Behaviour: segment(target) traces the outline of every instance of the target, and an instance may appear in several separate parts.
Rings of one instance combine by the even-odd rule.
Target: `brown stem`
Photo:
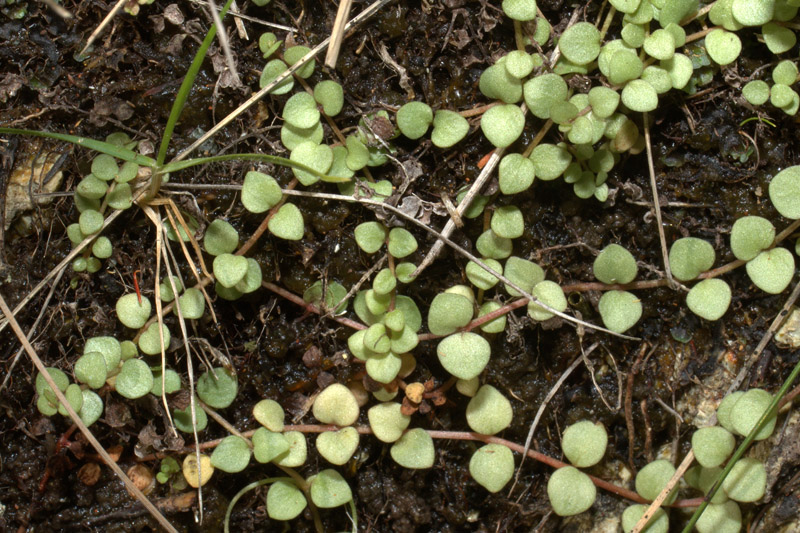
[[[499,437],[478,434],[473,432],[425,430],[433,439],[461,440],[500,444],[520,454],[524,452],[523,446]],[[632,491],[618,486],[597,477],[589,475],[593,483],[598,487],[613,493],[628,500],[644,504],[650,502]],[[338,426],[332,425],[310,424],[302,424],[298,425],[284,425],[284,432],[295,431],[303,433],[320,433],[340,430]],[[534,450],[527,450],[527,457],[556,469],[570,465]],[[694,498],[674,502],[670,507],[696,507],[702,502],[703,498]],[[142,462],[153,461],[165,457],[168,453],[161,452],[137,458],[137,461]],[[197,444],[201,450],[215,447],[224,439],[217,439]],[[367,426],[356,426],[355,428],[359,434],[366,435],[372,434],[371,428]],[[194,445],[176,451],[180,453],[190,453],[194,451]],[[251,437],[255,430],[251,430],[241,433],[247,437]]]

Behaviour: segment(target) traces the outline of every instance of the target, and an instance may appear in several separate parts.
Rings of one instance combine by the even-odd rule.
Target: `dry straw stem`
[[[352,0],[341,0],[338,8],[337,13],[330,37],[330,44],[326,54],[325,65],[329,68],[334,69],[338,58],[345,31],[344,29],[352,4]]]
[[[653,207],[656,216],[657,226],[661,247],[662,255],[667,281],[670,287],[674,287],[676,283],[672,275],[668,257],[668,250],[663,225],[653,161],[652,150],[650,136],[650,130],[648,112],[643,112],[643,120],[647,158],[648,168],[653,198]]]
[[[123,482],[128,490],[141,502],[148,511],[161,525],[164,529],[172,533],[178,532],[161,513],[133,483],[106,451],[97,440],[72,407],[64,395],[55,383],[27,337],[14,317],[1,293],[0,295],[0,308],[18,339],[21,343],[37,369],[56,395],[60,403],[64,406],[73,422],[96,451],[105,462]]]
[[[207,140],[213,136],[256,102],[262,98],[328,46],[330,39],[328,37],[280,75],[271,83],[252,96],[191,145],[179,153],[174,160],[175,162],[183,160]],[[373,15],[391,0],[377,0],[345,26],[345,31],[351,30]]]
[[[92,33],[83,49],[80,51],[79,56],[84,56],[89,48],[103,30],[126,4],[128,0],[118,0],[110,12],[106,16]]]

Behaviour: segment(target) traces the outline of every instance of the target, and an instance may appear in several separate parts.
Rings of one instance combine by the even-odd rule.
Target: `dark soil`
[[[639,292],[646,314],[632,332],[643,340],[632,342],[590,332],[580,339],[574,328],[556,320],[537,326],[518,311],[506,333],[493,338],[492,360],[483,379],[511,397],[516,418],[502,437],[523,444],[537,410],[557,379],[586,345],[601,343],[594,361],[599,395],[589,372],[580,366],[551,401],[536,431],[535,449],[558,458],[563,427],[585,417],[603,422],[609,430],[610,444],[604,463],[591,472],[619,483],[620,468],[639,469],[666,447],[686,453],[693,425],[680,422],[657,401],[691,417],[704,399],[715,402],[748,358],[786,299],[756,290],[740,268],[725,276],[735,295],[729,312],[717,323],[704,322],[687,311],[681,294],[665,288]],[[177,88],[210,24],[207,13],[190,3],[177,5],[186,20],[176,25],[164,16],[175,8],[157,0],[134,17],[121,14],[101,36],[87,61],[74,60],[84,41],[113,5],[98,1],[64,4],[76,18],[62,21],[42,4],[29,2],[21,20],[0,16],[0,125],[72,133],[100,139],[119,129],[157,146]],[[693,95],[670,93],[653,117],[653,150],[668,243],[688,234],[715,243],[717,266],[734,260],[727,246],[730,224],[744,214],[767,216],[780,230],[787,225],[766,200],[767,183],[775,172],[797,161],[798,136],[793,120],[775,112],[776,129],[759,122],[739,123],[757,113],[740,99],[739,85],[762,60],[756,53]],[[393,2],[346,40],[336,72],[328,73],[344,85],[348,104],[337,122],[342,129],[354,125],[361,115],[419,99],[437,108],[464,110],[487,103],[476,87],[481,71],[514,46],[513,27],[493,3],[464,0],[438,0],[430,2]],[[412,471],[396,466],[379,440],[364,437],[353,460],[340,470],[354,490],[360,531],[589,531],[625,507],[620,497],[601,491],[591,514],[565,522],[550,513],[545,487],[551,469],[527,460],[515,492],[490,495],[470,479],[467,467],[475,442],[437,441],[437,461],[430,470]],[[149,531],[156,524],[107,468],[92,487],[81,481],[81,467],[97,460],[91,448],[75,435],[68,449],[56,444],[70,425],[64,417],[42,418],[35,406],[32,366],[23,353],[0,400],[0,531]],[[361,368],[341,359],[349,331],[265,290],[235,302],[215,301],[218,324],[200,320],[192,334],[229,353],[240,384],[239,400],[222,414],[241,430],[254,428],[250,407],[260,398],[278,399],[291,419],[322,385],[359,379]],[[608,203],[577,199],[563,182],[537,182],[532,191],[514,199],[529,224],[513,253],[539,262],[553,280],[563,284],[591,281],[594,253],[613,241],[629,248],[640,262],[640,279],[657,279],[663,266],[645,155],[625,156],[608,180],[614,193]],[[69,370],[87,337],[114,334],[131,337],[116,321],[112,306],[140,269],[143,287],[153,287],[155,230],[135,208],[122,215],[106,232],[115,244],[115,254],[96,275],[66,273],[31,340],[46,364]],[[358,206],[299,199],[307,224],[306,238],[296,244],[264,236],[250,255],[260,262],[265,278],[299,295],[318,278],[353,286],[373,263],[352,241],[353,227],[376,215]],[[58,197],[21,229],[19,223],[6,232],[0,292],[13,308],[71,249],[64,228],[78,217],[69,197]],[[204,65],[172,143],[173,151],[188,145],[252,93],[264,64],[256,42],[263,27],[244,21],[251,40],[242,40],[228,27],[243,87],[226,87],[217,69],[225,65],[216,47]],[[475,127],[467,139],[451,150],[438,150],[429,144],[398,140],[398,160],[417,163],[423,171],[412,189],[424,201],[439,202],[479,175],[478,161],[492,148]],[[166,433],[161,403],[150,399],[124,403],[109,393],[106,404],[117,408],[91,428],[105,447],[121,446],[120,466],[125,470],[160,445],[143,446],[140,431],[149,424],[159,437]],[[179,530],[219,532],[228,500],[247,483],[276,474],[267,466],[254,463],[238,476],[217,472],[204,492],[204,523],[196,526],[191,505],[169,506],[170,487],[159,484],[151,495]],[[278,141],[279,109],[286,96],[263,100],[202,148],[207,153],[263,152],[287,155]],[[328,36],[336,12],[333,2],[273,2],[267,6],[241,5],[246,14],[300,29],[295,41],[312,46]],[[796,455],[770,476],[771,498],[764,504],[743,506],[747,524],[766,513],[758,527],[773,529],[797,515]],[[443,288],[466,281],[464,260],[447,250],[406,293],[424,308]],[[231,190],[208,190],[195,194],[200,217],[225,216],[247,238],[262,219],[242,211]],[[770,344],[751,373],[749,385],[775,390],[798,360],[798,353]],[[414,416],[414,425],[432,429],[466,430],[464,397],[451,389],[445,404]],[[246,495],[233,511],[231,531],[276,531],[284,527],[266,517],[262,492]],[[65,191],[71,191],[89,166],[89,152],[48,141],[39,149],[64,155]],[[182,173],[176,180],[195,183],[240,183],[250,164],[239,162]],[[443,384],[449,376],[438,364],[434,342],[418,347],[415,381]],[[586,321],[599,322],[595,292],[574,292],[569,300]],[[4,177],[29,146],[29,139],[2,139]],[[321,511],[326,531],[348,530],[351,522],[342,508]],[[0,339],[0,359],[9,370],[20,344],[7,328]],[[539,3],[554,27],[572,16],[560,0]],[[453,236],[468,248],[485,227],[478,217]],[[40,313],[44,291],[16,317],[27,331]],[[309,476],[326,465],[311,447],[302,475]],[[389,164],[372,171],[376,179],[401,180],[397,167]],[[314,531],[309,511],[289,524],[289,531]],[[378,54],[382,46],[409,75],[408,84]],[[420,244],[416,262],[433,243],[430,235],[410,226]],[[742,132],[756,139],[758,155],[738,159],[750,144]],[[212,422],[203,441],[227,435]],[[271,170],[284,185],[292,176],[285,168]],[[183,350],[174,350],[174,368],[184,368]],[[440,229],[447,219],[433,214],[430,225]],[[653,348],[652,354],[633,371],[634,361]],[[630,412],[635,434],[629,436],[625,411]],[[593,20],[599,2],[588,7],[587,20]],[[368,5],[356,0],[354,14]],[[537,133],[530,129],[521,146]],[[158,461],[144,463],[157,471]]]

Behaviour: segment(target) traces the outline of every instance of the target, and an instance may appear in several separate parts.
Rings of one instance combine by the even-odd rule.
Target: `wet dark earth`
[[[632,332],[639,342],[576,329],[556,319],[537,326],[517,310],[506,332],[492,338],[492,359],[482,379],[513,399],[514,420],[502,437],[523,444],[542,400],[584,347],[600,343],[593,357],[595,377],[581,365],[553,397],[538,426],[533,448],[560,458],[559,436],[566,425],[588,417],[608,427],[610,447],[602,464],[590,472],[618,484],[665,450],[687,453],[694,415],[709,401],[717,401],[756,346],[787,297],[763,294],[739,268],[725,276],[735,295],[727,315],[713,324],[688,312],[682,294],[665,287],[638,291],[645,313]],[[99,139],[119,130],[157,147],[179,84],[211,22],[206,10],[192,3],[142,5],[137,17],[121,13],[101,35],[86,60],[75,60],[84,42],[113,4],[94,1],[64,4],[76,17],[64,21],[41,3],[17,2],[0,9],[0,125],[71,133]],[[774,221],[779,232],[787,225],[766,199],[767,184],[776,171],[798,162],[798,133],[793,119],[773,112],[774,128],[760,121],[742,122],[758,113],[740,98],[739,82],[763,60],[754,52],[724,77],[720,74],[694,94],[668,94],[652,117],[653,153],[667,243],[688,234],[714,243],[718,266],[735,260],[726,243],[735,217],[758,214]],[[514,45],[513,27],[496,5],[482,0],[391,2],[345,41],[336,71],[314,73],[309,83],[331,77],[344,85],[347,105],[336,121],[342,130],[355,125],[363,114],[394,109],[412,98],[459,112],[487,104],[476,86],[481,72]],[[34,369],[24,353],[14,365],[19,344],[7,327],[0,337],[0,375],[9,377],[0,397],[0,531],[151,531],[158,526],[108,468],[93,472],[86,466],[100,461],[75,431],[63,417],[44,418],[35,408]],[[624,500],[601,490],[591,512],[566,521],[552,514],[545,489],[551,468],[526,460],[516,489],[491,495],[469,478],[468,465],[475,442],[438,440],[435,467],[417,472],[398,467],[378,440],[363,437],[354,458],[340,470],[354,490],[359,531],[616,531]],[[350,329],[312,314],[279,296],[262,289],[233,303],[218,299],[214,304],[219,323],[200,319],[191,333],[228,352],[239,379],[239,397],[223,415],[241,431],[255,427],[250,408],[261,397],[279,400],[290,418],[309,423],[305,401],[327,383],[363,380],[363,369],[342,359]],[[525,213],[526,235],[514,241],[514,255],[535,259],[555,282],[575,288],[568,296],[573,311],[596,324],[599,293],[579,286],[593,279],[591,267],[596,251],[615,241],[632,251],[640,265],[640,279],[659,279],[663,267],[645,153],[624,156],[609,177],[610,201],[579,200],[562,181],[542,182],[512,200]],[[114,301],[130,288],[133,271],[142,270],[142,287],[153,287],[155,229],[137,209],[130,209],[106,231],[116,251],[97,275],[65,273],[30,340],[47,365],[68,369],[88,336],[126,334],[113,313]],[[374,263],[352,240],[353,227],[376,216],[365,207],[307,199],[297,201],[307,222],[305,239],[292,244],[265,235],[249,255],[260,263],[265,278],[298,295],[320,278],[352,287]],[[64,228],[78,217],[70,196],[61,195],[11,224],[4,236],[0,291],[12,308],[71,251]],[[242,86],[234,87],[224,75],[224,57],[215,44],[204,65],[172,141],[172,154],[190,144],[255,91],[264,62],[256,40],[266,27],[244,20],[250,41],[228,28]],[[468,137],[451,150],[438,150],[427,141],[396,140],[398,159],[422,170],[411,189],[420,199],[438,204],[479,175],[478,161],[491,149],[474,120]],[[109,393],[106,416],[91,428],[104,447],[118,449],[120,466],[127,471],[140,457],[167,447],[164,410],[152,397],[127,403]],[[217,472],[203,491],[203,524],[198,526],[194,495],[158,483],[149,497],[181,531],[219,531],[230,498],[246,484],[275,474],[269,467],[255,463],[239,475]],[[284,96],[261,101],[202,147],[206,153],[262,152],[288,156],[277,139]],[[795,444],[764,453],[784,460],[771,474],[767,501],[743,507],[747,519],[767,531],[793,520],[797,512],[798,451]],[[266,6],[239,5],[244,14],[299,29],[292,39],[313,46],[328,36],[336,10],[334,3],[274,1]],[[29,150],[61,156],[62,191],[71,191],[91,164],[88,152],[50,141],[34,146],[29,139],[1,139],[2,179]],[[253,234],[262,217],[242,211],[235,191],[209,188],[178,198],[207,219],[224,215],[245,237]],[[465,261],[447,249],[406,292],[424,309],[443,288],[466,282]],[[231,516],[231,531],[315,531],[310,511],[285,526],[267,518],[262,492],[242,498]],[[770,343],[745,384],[775,390],[798,360],[798,352]],[[467,432],[464,398],[452,388],[444,401],[414,415],[414,426]],[[231,161],[177,176],[179,184],[239,184],[249,165]],[[442,386],[449,378],[436,359],[435,342],[418,347],[415,380]],[[320,511],[326,532],[353,529],[345,507]],[[567,24],[570,6],[559,0],[549,0],[539,6],[556,29]],[[43,309],[45,289],[16,316],[27,332]],[[478,216],[452,236],[469,249],[487,222]],[[411,259],[419,262],[434,239],[410,226],[421,247]],[[371,169],[376,179],[402,180],[396,165]],[[303,476],[326,467],[311,445]],[[201,439],[221,438],[228,433],[212,422]],[[284,186],[292,179],[289,170],[277,166],[271,172]],[[523,147],[538,133],[530,127],[518,143]],[[447,218],[433,213],[430,224],[441,229]],[[183,351],[175,349],[175,368],[184,368]],[[140,463],[157,472],[158,460]],[[600,3],[587,7],[590,21]],[[355,0],[354,14],[368,4]]]

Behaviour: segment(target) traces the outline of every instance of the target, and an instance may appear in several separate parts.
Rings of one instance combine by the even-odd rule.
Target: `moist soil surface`
[[[586,418],[606,425],[610,449],[592,474],[629,487],[632,474],[657,456],[679,461],[688,452],[693,423],[707,419],[784,304],[788,291],[774,296],[757,290],[741,267],[725,275],[734,295],[729,312],[717,323],[701,320],[686,309],[683,292],[665,287],[636,291],[645,312],[627,340],[576,328],[558,319],[536,324],[520,311],[510,313],[507,331],[491,338],[493,356],[482,378],[511,399],[515,418],[502,437],[522,445],[541,403],[576,357],[597,342],[589,366],[581,365],[557,389],[539,421],[531,448],[560,459],[560,434],[567,425]],[[178,87],[212,21],[198,4],[155,1],[133,16],[121,12],[100,35],[91,52],[79,62],[81,46],[113,5],[98,1],[63,4],[75,17],[65,21],[40,3],[20,2],[4,7],[0,23],[0,125],[75,134],[100,139],[118,130],[157,148]],[[787,224],[767,201],[767,184],[776,171],[798,162],[794,120],[771,107],[773,124],[745,119],[766,115],[743,101],[739,87],[766,59],[746,50],[740,61],[692,93],[671,91],[651,117],[653,161],[667,243],[691,234],[714,244],[717,267],[735,260],[727,244],[732,221],[744,215],[764,215],[781,231]],[[346,106],[336,122],[345,132],[366,115],[421,99],[436,109],[470,110],[488,103],[476,87],[482,71],[515,46],[513,26],[493,2],[462,0],[390,2],[345,40],[336,69],[314,74],[309,82],[332,78],[344,85]],[[4,382],[0,402],[0,529],[6,531],[150,531],[158,526],[109,469],[89,467],[100,459],[65,417],[44,417],[36,410],[33,367],[15,337],[7,327],[0,338]],[[545,490],[552,468],[526,459],[517,484],[492,495],[469,478],[469,458],[480,442],[437,439],[435,466],[425,470],[406,470],[391,460],[388,444],[363,436],[353,459],[339,469],[353,490],[360,531],[615,531],[626,500],[601,489],[592,510],[568,521],[552,514]],[[345,358],[350,328],[312,313],[264,288],[235,302],[215,299],[216,323],[207,317],[191,325],[189,334],[224,354],[239,380],[238,400],[220,413],[240,430],[255,428],[251,406],[262,397],[278,400],[293,423],[313,423],[308,400],[329,383],[365,382],[363,368]],[[514,242],[514,254],[540,263],[549,278],[566,287],[572,311],[597,324],[599,291],[586,290],[595,253],[613,241],[631,250],[639,264],[639,279],[663,279],[663,263],[645,152],[624,156],[609,176],[609,200],[579,200],[562,180],[541,182],[517,197],[498,197],[496,205],[514,203],[525,215],[525,234]],[[128,209],[105,231],[116,250],[97,274],[76,274],[68,267],[45,307],[46,287],[16,315],[26,332],[39,320],[30,338],[44,364],[70,371],[87,337],[102,335],[134,336],[117,322],[113,304],[132,287],[135,271],[144,294],[153,298],[156,230],[139,209]],[[261,32],[274,31],[281,39],[314,46],[329,35],[337,6],[328,2],[273,2],[264,7],[240,3],[243,14],[298,30],[292,34],[245,19],[246,41],[226,22],[241,85],[226,72],[224,54],[213,44],[173,137],[171,154],[187,146],[254,92],[265,61],[256,43]],[[353,287],[374,264],[376,258],[360,251],[352,238],[355,225],[378,217],[394,225],[402,222],[359,205],[299,198],[307,229],[303,241],[291,242],[264,235],[248,255],[259,261],[265,279],[299,296],[317,279]],[[446,223],[447,202],[479,175],[479,160],[493,148],[481,134],[476,115],[467,138],[452,149],[439,150],[426,141],[394,140],[396,162],[372,169],[374,178],[402,183],[401,165],[415,177],[409,189],[421,202],[428,225],[438,229]],[[62,193],[31,211],[14,214],[4,235],[0,292],[12,308],[72,250],[64,229],[78,217],[71,195]],[[169,439],[162,403],[152,395],[132,402],[106,391],[106,413],[91,429],[105,448],[115,450],[124,471],[138,463],[156,472],[160,463],[150,455],[192,444]],[[281,473],[253,461],[241,474],[216,473],[203,492],[203,523],[199,526],[195,492],[159,482],[149,496],[180,531],[220,531],[228,501],[246,484]],[[766,499],[742,506],[746,524],[773,531],[797,517],[797,423],[784,438],[761,452],[772,461]],[[278,140],[283,97],[267,97],[201,147],[205,154],[257,152],[289,156]],[[1,144],[3,190],[12,171],[31,153],[47,155],[64,174],[58,192],[69,192],[89,170],[92,154],[64,143],[5,136]],[[222,216],[248,238],[263,218],[243,211],[236,191],[223,188],[175,189],[168,196],[203,224]],[[425,310],[435,295],[454,284],[466,283],[465,260],[447,249],[405,292]],[[448,385],[437,403],[423,401],[412,426],[466,432],[466,398]],[[745,385],[775,391],[799,358],[796,351],[770,343],[753,366]],[[266,517],[263,488],[242,497],[231,515],[231,531],[280,531],[284,526]],[[178,174],[172,183],[224,185],[240,183],[253,163],[232,161]],[[435,341],[415,349],[418,369],[406,380],[445,386],[449,376],[437,362]],[[557,32],[567,26],[572,7],[559,0],[547,0],[539,6]],[[477,217],[455,232],[452,239],[471,250],[489,218]],[[343,507],[320,511],[324,531],[342,531],[353,527]],[[432,236],[408,224],[421,246],[410,259],[418,263],[433,243]],[[328,466],[311,445],[303,476]],[[309,510],[290,523],[288,530],[314,531]],[[174,369],[185,369],[185,352],[174,345],[168,354]],[[228,434],[213,422],[199,437],[205,442]],[[288,168],[267,167],[283,186],[292,180]],[[595,21],[600,2],[581,11],[580,20]],[[538,133],[528,127],[519,143],[523,147]],[[689,515],[671,514],[674,529]],[[309,189],[330,192],[331,185],[317,184]],[[355,0],[353,14],[368,6]],[[593,81],[574,77],[575,87]],[[496,191],[495,180],[483,192]]]

